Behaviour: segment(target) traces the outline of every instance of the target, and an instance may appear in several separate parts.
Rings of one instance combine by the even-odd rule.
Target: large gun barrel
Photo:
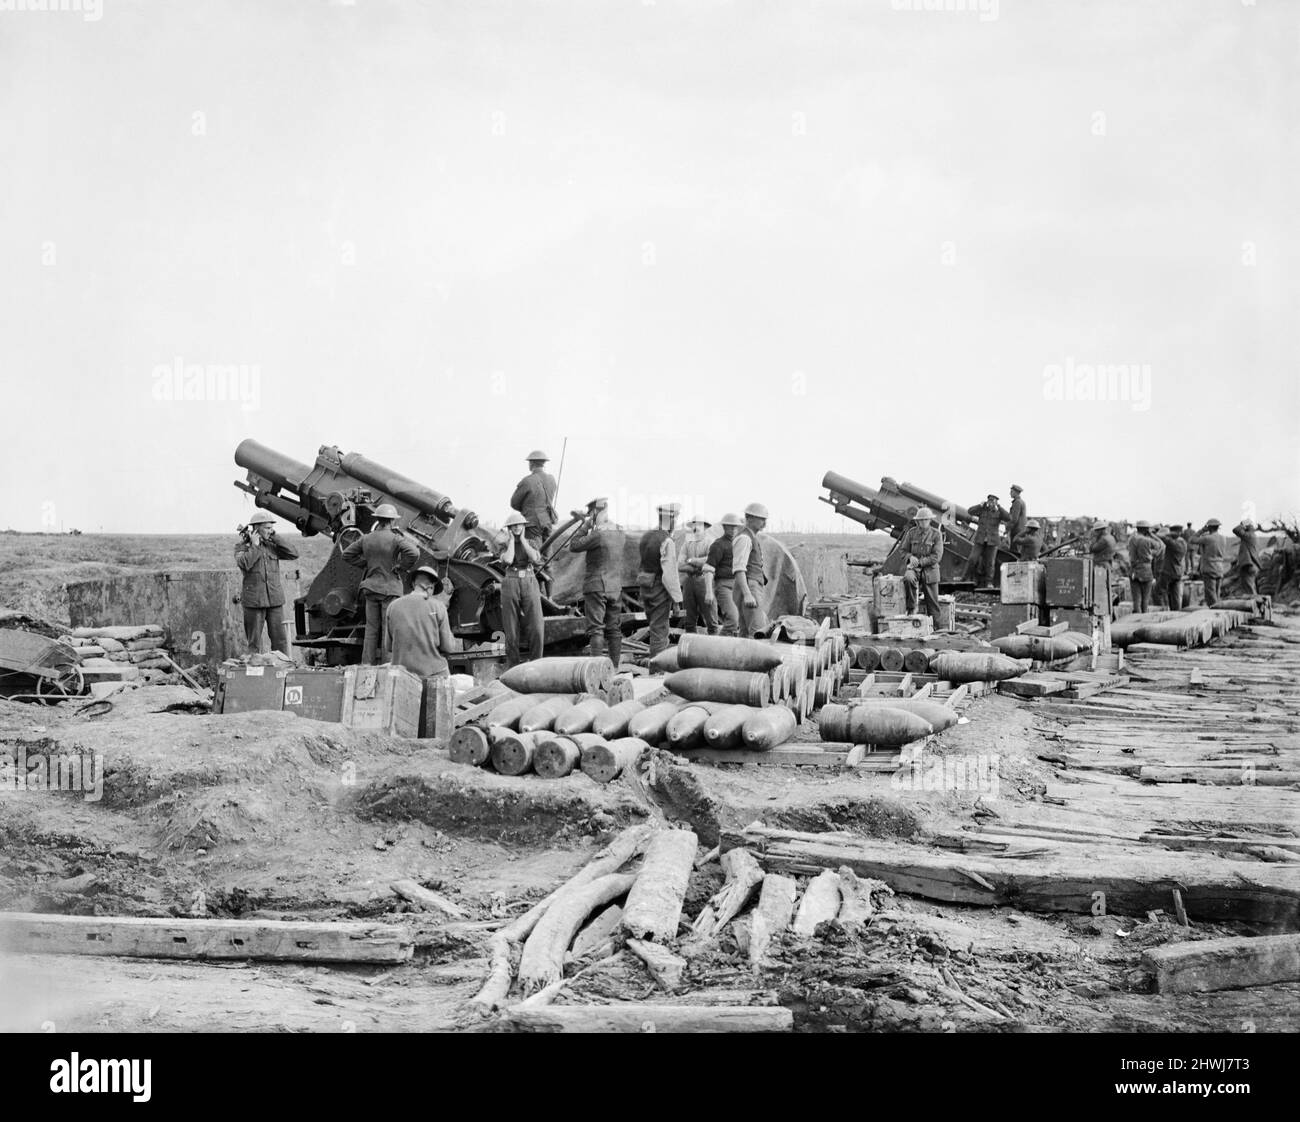
[[[936,494],[909,482],[905,481],[897,485],[899,492],[907,496],[933,508],[937,514],[945,508],[950,509],[954,517],[959,521],[968,522],[975,521],[966,507],[951,503]]]
[[[457,511],[451,499],[358,453],[348,453],[341,457],[341,467],[352,477],[443,523],[448,523],[456,516]],[[469,512],[464,524],[466,529],[473,529],[477,524],[477,517]]]
[[[909,516],[909,508],[915,505],[899,494],[879,491],[834,472],[826,472],[821,484],[831,492],[831,497],[822,499],[834,506],[837,512],[861,523],[869,529],[888,529],[896,538],[906,528]],[[855,502],[868,508],[868,513],[855,510],[849,503]]]

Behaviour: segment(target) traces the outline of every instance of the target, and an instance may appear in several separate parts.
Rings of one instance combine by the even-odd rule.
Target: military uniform
[[[1027,561],[1038,559],[1041,552],[1043,541],[1042,531],[1038,529],[1025,529],[1013,539],[1012,543],[1020,560]]]
[[[418,562],[419,552],[413,541],[386,527],[376,529],[354,541],[343,550],[342,557],[348,563],[365,568],[360,587],[365,607],[365,628],[362,661],[366,664],[378,664],[380,653],[385,645],[383,637],[386,612],[389,604],[404,592],[400,571],[411,569]]]
[[[901,550],[911,558],[915,558],[915,565],[909,567],[905,575],[905,587],[906,607],[908,614],[914,614],[918,606],[918,589],[924,602],[925,610],[932,618],[936,630],[941,630],[941,611],[939,600],[940,564],[944,548],[942,532],[937,527],[914,525],[905,532],[899,544]]]
[[[234,549],[235,560],[243,575],[240,599],[246,639],[250,653],[255,653],[260,644],[261,632],[265,626],[273,650],[289,655],[289,643],[285,628],[283,607],[285,602],[280,573],[279,560],[297,559],[299,555],[297,548],[274,537],[267,544],[257,539],[241,541]]]
[[[450,672],[446,654],[456,649],[446,607],[442,600],[418,589],[392,601],[387,608],[385,622],[386,653],[389,661],[406,669],[422,678],[447,676]]]
[[[1130,567],[1130,577],[1133,593],[1134,612],[1148,612],[1152,606],[1151,593],[1155,575],[1155,568],[1159,563],[1164,546],[1160,539],[1147,532],[1138,531],[1130,537],[1128,544]]]
[[[591,655],[607,654],[617,668],[621,657],[621,612],[623,588],[623,564],[626,536],[622,530],[608,522],[594,524],[572,538],[569,544],[570,552],[586,554],[583,589],[587,636]]]
[[[669,623],[672,605],[682,601],[682,593],[678,578],[675,545],[669,532],[660,527],[644,533],[639,544],[639,561],[638,584],[648,624],[647,643],[650,657],[663,652],[668,646]]]
[[[1163,601],[1164,605],[1173,610],[1181,610],[1183,606],[1183,583],[1188,547],[1187,541],[1180,531],[1159,536],[1165,548],[1161,564],[1157,602]]]
[[[1244,520],[1232,529],[1234,534],[1239,540],[1237,559],[1237,565],[1240,581],[1244,595],[1254,597],[1257,593],[1256,581],[1260,566],[1258,539],[1253,524],[1248,525]]]
[[[516,544],[512,533],[503,555],[509,554],[505,561],[506,570],[502,579],[501,598],[502,631],[506,652],[507,669],[522,662],[542,658],[544,646],[544,614],[541,599],[541,592],[533,564],[522,547]]]
[[[1007,534],[1008,538],[1012,542],[1025,531],[1028,518],[1027,507],[1019,491],[1015,491],[1009,510]]]
[[[1103,531],[1102,533],[1093,535],[1089,543],[1089,551],[1094,567],[1110,568],[1118,551],[1117,543],[1108,531]]]
[[[1000,524],[1009,521],[1011,515],[993,499],[969,507],[969,513],[977,519],[976,532],[973,541],[974,546],[965,569],[965,579],[974,580],[979,587],[989,586],[996,574],[996,559],[1000,533]]]
[[[1203,583],[1206,607],[1212,607],[1218,602],[1222,577],[1226,571],[1227,564],[1224,539],[1213,528],[1207,527],[1207,532],[1192,538],[1192,543],[1200,548],[1199,572]]]
[[[531,472],[519,481],[512,495],[509,506],[526,518],[525,537],[539,550],[558,520],[553,504],[558,490],[557,480],[547,472]]]

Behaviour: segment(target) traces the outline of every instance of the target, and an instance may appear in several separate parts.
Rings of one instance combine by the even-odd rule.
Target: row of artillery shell
[[[555,731],[569,735],[586,732],[594,732],[607,737],[625,736],[629,720],[645,707],[641,702],[630,700],[613,705],[587,694],[525,694],[507,700],[490,712],[483,722],[520,732]]]
[[[578,770],[600,783],[608,783],[634,764],[640,752],[648,747],[645,741],[630,737],[609,739],[592,733],[562,734],[551,731],[518,732],[496,725],[485,728],[469,724],[455,731],[449,741],[449,754],[452,761],[473,766],[490,766],[501,774],[515,776],[532,772],[544,778],[560,778]]]
[[[503,685],[516,692],[526,694],[553,693],[596,693],[608,690],[616,671],[612,663],[607,657],[546,657],[517,665],[502,674],[500,680]]]
[[[721,703],[704,702],[685,705],[670,718],[665,729],[665,745],[674,750],[702,748],[729,749],[745,749],[757,752],[768,751],[789,740],[795,733],[797,726],[796,716],[790,709],[778,706],[759,708]]]
[[[823,741],[898,747],[957,724],[957,714],[948,706],[934,699],[873,699],[851,705],[832,704],[824,706],[819,717],[819,731]]]

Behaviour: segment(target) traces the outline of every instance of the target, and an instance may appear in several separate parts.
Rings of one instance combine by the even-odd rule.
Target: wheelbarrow
[[[50,703],[83,694],[86,688],[76,652],[68,645],[35,633],[18,630],[0,629],[0,696],[18,700],[34,700]]]

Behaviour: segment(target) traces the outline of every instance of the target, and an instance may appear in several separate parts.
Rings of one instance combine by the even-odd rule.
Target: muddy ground
[[[573,874],[614,830],[653,818],[690,823],[710,847],[721,829],[758,821],[810,831],[839,830],[898,840],[971,822],[979,794],[898,790],[889,775],[775,767],[705,767],[659,753],[643,774],[602,787],[581,774],[555,781],[507,777],[451,764],[440,748],[274,713],[215,716],[192,712],[193,693],[177,687],[143,687],[116,696],[111,711],[97,716],[0,700],[0,744],[10,757],[77,754],[104,760],[100,793],[0,792],[0,910],[108,915],[361,919],[406,924],[416,930],[416,959],[399,967],[338,968],[27,955],[0,960],[0,1029],[357,1031],[491,1028],[466,1004],[484,978],[489,932]],[[1172,999],[1146,994],[1132,971],[1142,948],[1186,936],[1173,922],[1021,913],[885,896],[880,915],[864,930],[827,926],[816,940],[784,939],[768,968],[754,974],[729,938],[690,962],[685,1000],[786,1004],[806,1030],[1057,1030],[1300,1029],[1300,985]],[[1035,758],[1046,743],[1022,704],[992,695],[970,704],[965,721],[937,739],[938,752],[998,754],[1001,799],[1011,804],[1042,800],[1052,766]],[[572,1000],[652,999],[656,988],[639,961],[626,954],[575,982]],[[389,886],[410,877],[463,906],[471,921],[449,924],[400,900]],[[716,860],[697,870],[686,910],[692,917],[721,882]],[[1198,936],[1247,929],[1198,925]]]

